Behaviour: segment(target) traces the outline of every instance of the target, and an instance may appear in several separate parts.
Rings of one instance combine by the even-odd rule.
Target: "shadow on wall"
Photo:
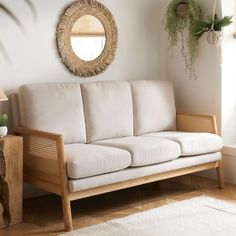
[[[8,18],[15,23],[16,27],[18,27],[22,33],[23,34],[27,35],[27,32],[23,24],[18,16],[21,12],[17,12],[17,8],[13,9],[10,6],[9,2],[7,3],[0,3],[0,11],[5,15],[3,16]],[[32,0],[21,0],[22,4],[29,8],[32,14],[32,20],[35,24],[37,21],[37,12]],[[9,114],[9,124],[10,130],[9,128],[9,133],[12,133],[12,119],[11,112],[9,108],[9,101],[2,103],[0,109],[0,114],[5,113]],[[0,36],[0,53],[3,57],[7,63],[11,64],[11,58],[9,54],[7,49],[1,39],[1,34]]]
[[[24,35],[26,32],[24,26],[18,17],[17,9],[15,9],[11,10],[11,9],[8,5],[4,3],[0,3],[0,11],[1,11],[8,17],[13,21],[14,21],[16,25],[21,31]],[[36,22],[37,20],[37,12],[35,7],[32,1],[30,0],[22,0],[22,3],[25,4],[26,7],[29,7],[32,13],[33,21]],[[3,56],[5,60],[9,63],[11,62],[10,57],[7,50],[1,40],[1,35],[0,37],[0,52]]]

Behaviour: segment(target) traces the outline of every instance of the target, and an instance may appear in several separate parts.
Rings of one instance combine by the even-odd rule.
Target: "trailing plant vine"
[[[193,0],[172,0],[167,9],[164,19],[164,28],[168,33],[168,37],[170,44],[170,48],[175,47],[180,40],[181,44],[181,53],[185,60],[186,70],[190,72],[190,77],[195,77],[194,66],[195,61],[198,55],[198,40],[193,31],[193,23],[201,18],[201,10],[198,4]],[[178,8],[181,4],[185,5],[187,4],[186,14],[182,15],[178,15]]]

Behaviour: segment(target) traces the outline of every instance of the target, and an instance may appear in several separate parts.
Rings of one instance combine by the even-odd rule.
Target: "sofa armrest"
[[[13,132],[15,133],[13,134],[20,135],[26,135],[38,137],[45,138],[45,139],[57,141],[57,140],[62,138],[63,140],[63,136],[62,135],[49,132],[47,132],[39,130],[31,129],[24,127],[23,127],[17,126],[19,127],[14,127]]]
[[[45,158],[55,159],[58,163],[58,175],[61,183],[65,182],[67,178],[66,167],[66,158],[64,152],[64,140],[63,135],[52,133],[47,132],[38,130],[30,129],[23,127],[15,127],[14,130],[14,135],[18,135],[23,137],[23,143],[24,147],[23,151],[24,155],[24,162],[30,161],[33,158],[39,158],[43,161],[44,157]]]
[[[178,131],[193,132],[206,132],[216,134],[218,134],[216,119],[217,118],[213,115],[205,115],[195,114],[181,113],[177,113],[176,119],[177,129]]]

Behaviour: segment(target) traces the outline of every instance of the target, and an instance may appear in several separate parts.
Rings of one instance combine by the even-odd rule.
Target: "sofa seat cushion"
[[[198,155],[216,152],[221,150],[223,146],[222,138],[217,135],[208,133],[203,133],[183,132],[173,131],[169,131],[167,132],[161,132],[146,134],[142,136],[145,137],[154,137],[159,139],[160,138],[171,140],[177,142],[181,147],[181,156],[187,156]]]
[[[181,153],[180,146],[175,142],[169,140],[149,137],[124,137],[126,138],[121,138],[98,141],[93,144],[118,148],[123,149],[130,152],[132,158],[131,165],[133,167],[144,166],[169,161],[175,159],[179,157]]]
[[[131,157],[130,153],[124,150],[116,148],[99,146],[98,145],[82,144],[66,144],[65,147],[65,154],[67,158],[67,173],[69,178],[77,179],[82,178],[108,173],[121,170],[126,168],[130,166],[131,162]]]

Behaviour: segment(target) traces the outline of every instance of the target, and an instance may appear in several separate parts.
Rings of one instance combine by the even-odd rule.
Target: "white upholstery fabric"
[[[45,131],[52,132],[64,135],[65,143],[83,143],[86,141],[85,124],[84,119],[82,98],[81,94],[80,85],[75,83],[48,83],[43,84],[34,84],[21,86],[19,90],[20,110],[22,126],[29,127],[27,128],[37,129]]]
[[[131,165],[131,157],[129,152],[120,149],[108,147],[104,147],[96,145],[84,144],[66,144],[65,147],[65,152],[67,159],[67,173],[69,178],[73,178],[75,179],[88,177],[116,171],[124,169]]]
[[[132,161],[131,166],[135,167],[136,166],[142,166],[154,164],[169,161],[175,159],[179,157],[181,153],[180,147],[177,143],[167,140],[163,139],[159,139],[147,137],[126,137],[124,138],[112,139],[108,140],[104,140],[96,142],[94,144],[118,148],[123,149],[131,153]]]
[[[181,145],[181,156],[185,156],[198,155],[209,153],[216,152],[221,150],[223,146],[222,138],[217,135],[212,134],[208,133],[196,133],[186,132],[171,131],[167,132],[163,132],[153,133],[142,135],[146,137],[151,137],[162,138],[174,141]]]
[[[170,130],[176,130],[176,112],[174,95],[173,88],[171,83],[167,81],[155,80],[143,80],[131,82],[132,93],[133,95],[134,117],[134,127],[135,135],[139,135],[151,132],[154,132]]]
[[[111,81],[113,82],[108,82],[86,83],[81,85],[82,92],[84,104],[87,138],[88,143],[104,139],[115,138],[133,135],[133,112],[131,90],[129,82],[120,82]]]
[[[179,158],[175,160],[155,165],[147,166],[146,167],[128,168],[117,172],[101,175],[94,177],[87,178],[75,180],[69,180],[69,186],[70,192],[75,192],[94,188],[111,184],[133,179],[140,178],[151,175],[180,169],[216,161],[221,159],[221,153],[212,153],[214,154],[209,154],[191,157],[185,158]]]

